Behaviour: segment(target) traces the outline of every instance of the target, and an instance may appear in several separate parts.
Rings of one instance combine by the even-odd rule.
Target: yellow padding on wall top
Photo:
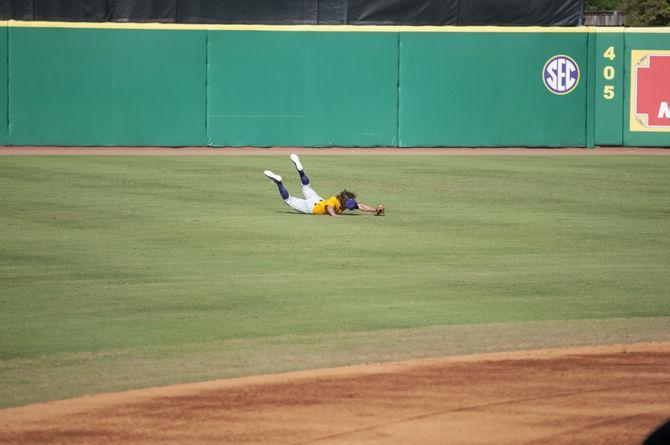
[[[444,32],[461,33],[465,32],[484,33],[617,33],[621,32],[634,33],[670,33],[670,27],[647,27],[635,28],[613,27],[587,27],[583,26],[573,27],[512,26],[423,26],[347,25],[257,25],[203,24],[147,23],[88,22],[10,21],[0,21],[0,26],[32,28],[66,28],[89,29],[119,29],[194,30],[249,31],[292,31],[315,32]]]

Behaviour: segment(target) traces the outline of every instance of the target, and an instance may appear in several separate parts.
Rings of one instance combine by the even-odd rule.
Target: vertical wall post
[[[586,148],[595,148],[595,79],[596,75],[595,62],[596,32],[596,28],[592,27],[588,27],[587,50],[588,57],[587,68],[587,76],[586,129]]]
[[[620,146],[623,142],[623,102],[625,94],[624,87],[625,70],[624,65],[624,28],[618,27],[596,27],[595,62],[595,145]]]

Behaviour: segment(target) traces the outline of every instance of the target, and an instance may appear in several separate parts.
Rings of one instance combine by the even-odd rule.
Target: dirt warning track
[[[93,396],[8,409],[0,411],[0,443],[55,444],[130,443],[137,444],[226,443],[339,444],[343,443],[424,444],[640,444],[650,431],[670,417],[670,342],[490,354],[350,367],[224,380]]]

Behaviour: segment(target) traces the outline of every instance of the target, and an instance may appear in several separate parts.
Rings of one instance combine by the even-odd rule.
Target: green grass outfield
[[[387,217],[355,215],[338,218],[294,214],[280,199],[275,186],[261,174],[266,167],[284,176],[288,191],[300,195],[298,178],[286,156],[246,157],[1,157],[0,167],[0,407],[97,392],[294,369],[484,350],[609,341],[670,340],[670,156],[551,157],[353,156],[302,156],[314,188],[326,198],[346,187],[359,193],[362,203],[387,205]]]

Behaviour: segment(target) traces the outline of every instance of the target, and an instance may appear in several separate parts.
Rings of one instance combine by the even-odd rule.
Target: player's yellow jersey
[[[312,211],[313,214],[328,214],[327,209],[326,211],[326,206],[329,206],[333,208],[337,214],[343,213],[344,209],[342,209],[339,201],[335,195],[329,199],[318,202],[314,207]]]

